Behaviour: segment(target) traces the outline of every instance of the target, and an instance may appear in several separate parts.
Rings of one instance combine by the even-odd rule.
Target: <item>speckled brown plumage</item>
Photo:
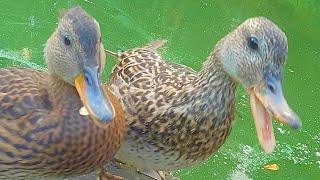
[[[123,146],[129,145],[133,153],[142,149],[155,158],[150,161],[163,170],[178,169],[186,164],[195,164],[205,159],[220,148],[230,133],[232,121],[234,117],[236,83],[232,81],[223,81],[219,79],[231,79],[225,74],[218,74],[219,66],[215,66],[215,71],[203,71],[200,78],[193,70],[185,66],[163,61],[161,57],[157,54],[153,46],[149,45],[122,53],[121,60],[114,70],[110,82],[110,89],[115,95],[120,96],[125,110],[127,111],[127,138],[126,142]],[[218,102],[229,106],[227,108],[213,102]],[[163,163],[161,158],[168,156],[168,159]],[[119,155],[121,157],[123,148],[121,148]],[[168,169],[162,168],[165,163]],[[124,163],[128,161],[126,156]],[[142,161],[141,163],[150,163]]]
[[[207,59],[202,70],[198,73],[186,66],[164,61],[158,53],[156,49],[162,45],[165,41],[156,41],[144,46],[126,51],[118,54],[106,51],[118,57],[118,62],[113,70],[109,84],[110,90],[119,97],[126,113],[127,124],[125,140],[116,157],[123,162],[134,165],[140,169],[157,170],[177,170],[203,161],[224,144],[231,130],[234,118],[236,89],[239,81],[249,92],[261,83],[264,75],[269,75],[269,71],[281,78],[284,61],[287,54],[287,44],[285,35],[277,26],[267,19],[261,17],[247,20],[235,30],[221,40]],[[250,36],[257,38],[260,42],[260,54],[256,54],[255,44],[250,45]],[[237,75],[244,75],[243,79]],[[233,60],[233,64],[229,65]]]
[[[108,123],[102,122],[98,119],[94,119],[89,116],[80,115],[79,110],[84,106],[75,87],[67,81],[70,79],[66,76],[66,81],[57,76],[61,75],[52,72],[55,70],[49,64],[49,72],[24,68],[9,68],[0,70],[0,179],[60,179],[80,175],[92,171],[101,166],[113,158],[119,148],[123,138],[125,125],[123,112],[119,102],[107,89],[103,90],[113,106],[115,117]],[[55,33],[49,40],[45,52],[48,63],[55,61],[60,68],[71,61],[78,62],[85,61],[82,57],[70,58],[76,56],[76,48],[83,44],[72,43],[72,48],[66,47],[55,40],[61,37]],[[94,28],[90,22],[97,23],[80,8],[76,7],[69,10],[65,16],[77,17],[81,18],[81,21],[68,22],[69,26],[75,28],[77,23],[89,23],[88,27]],[[98,52],[102,49],[100,45],[95,47],[97,51],[98,61],[104,62],[104,52]],[[78,29],[80,33],[75,33],[74,38],[82,37],[82,31]],[[64,48],[68,51],[72,51],[71,54],[61,52],[60,48]],[[57,29],[62,35],[63,40],[65,30]],[[65,24],[64,20],[69,17],[63,17],[60,23]],[[66,75],[76,73],[67,70]],[[88,35],[88,38],[100,38],[94,36]],[[92,64],[90,59],[86,64]],[[53,41],[55,45],[50,45]],[[86,55],[86,51],[81,52]],[[85,57],[91,58],[90,55]]]

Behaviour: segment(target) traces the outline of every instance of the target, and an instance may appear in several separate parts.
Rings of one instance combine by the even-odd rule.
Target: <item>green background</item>
[[[106,48],[112,50],[124,50],[142,45],[154,39],[165,39],[170,40],[166,47],[160,50],[162,55],[170,61],[185,64],[197,70],[201,68],[203,62],[214,46],[216,42],[247,18],[255,16],[265,16],[277,24],[287,34],[289,45],[289,53],[284,82],[284,93],[290,105],[299,115],[304,123],[301,131],[292,131],[288,128],[278,123],[274,123],[277,144],[275,152],[270,155],[265,154],[260,147],[257,139],[247,96],[240,87],[237,97],[238,118],[230,137],[220,151],[203,163],[199,165],[182,170],[175,173],[182,179],[320,179],[320,133],[319,129],[320,105],[320,97],[319,93],[320,85],[319,76],[320,62],[320,1],[314,0],[270,0],[266,1],[248,0],[215,1],[211,0],[188,1],[168,0],[140,0],[132,1],[128,0],[56,1],[8,1],[0,0],[0,67],[17,66],[25,66],[35,68],[45,67],[43,59],[43,51],[44,45],[57,24],[57,18],[60,11],[75,5],[80,5],[101,24],[102,39]],[[114,58],[108,56],[104,77],[107,81],[111,68],[115,62]],[[280,167],[278,171],[272,171],[262,168],[267,164],[276,164]]]

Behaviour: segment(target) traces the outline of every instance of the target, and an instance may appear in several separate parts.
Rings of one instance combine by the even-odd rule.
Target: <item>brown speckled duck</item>
[[[78,6],[67,11],[60,20],[57,28],[47,42],[44,52],[45,59],[48,66],[48,72],[24,68],[9,68],[0,70],[0,179],[60,179],[80,175],[98,169],[100,173],[98,178],[107,179],[114,176],[98,168],[114,157],[123,139],[125,126],[124,117],[119,101],[107,90],[101,86],[100,74],[103,69],[105,54],[100,38],[100,31],[98,23]]]
[[[231,130],[234,118],[236,93],[237,85],[241,84],[249,95],[251,107],[259,141],[262,147],[266,152],[271,153],[275,147],[275,140],[272,127],[272,117],[294,129],[298,129],[302,126],[300,119],[288,105],[282,93],[282,81],[283,71],[287,55],[287,40],[285,35],[277,25],[263,17],[249,18],[233,31],[219,41],[207,59],[201,71],[196,72],[186,66],[164,61],[156,51],[165,41],[155,41],[145,46],[126,51],[118,54],[106,51],[118,57],[118,64],[114,67],[109,84],[111,91],[119,97],[125,111],[127,123],[125,140],[116,157],[121,161],[135,166],[145,173],[157,179],[161,179],[161,174],[155,171],[168,171],[181,169],[202,162],[219,149],[225,142]]]

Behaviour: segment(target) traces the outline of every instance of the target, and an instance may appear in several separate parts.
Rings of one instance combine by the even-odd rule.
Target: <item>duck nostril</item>
[[[276,91],[275,87],[273,85],[269,84],[267,85],[269,86],[267,86],[270,91],[274,94],[277,93],[274,91]]]
[[[89,78],[89,74],[85,73],[85,77],[84,75],[85,80],[88,84],[90,87],[92,85],[92,81],[90,77]]]

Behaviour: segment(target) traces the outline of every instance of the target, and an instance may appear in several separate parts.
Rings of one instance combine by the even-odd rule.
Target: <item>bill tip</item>
[[[302,123],[300,119],[297,119],[293,121],[290,125],[291,128],[295,130],[297,130],[301,129],[302,125]]]

